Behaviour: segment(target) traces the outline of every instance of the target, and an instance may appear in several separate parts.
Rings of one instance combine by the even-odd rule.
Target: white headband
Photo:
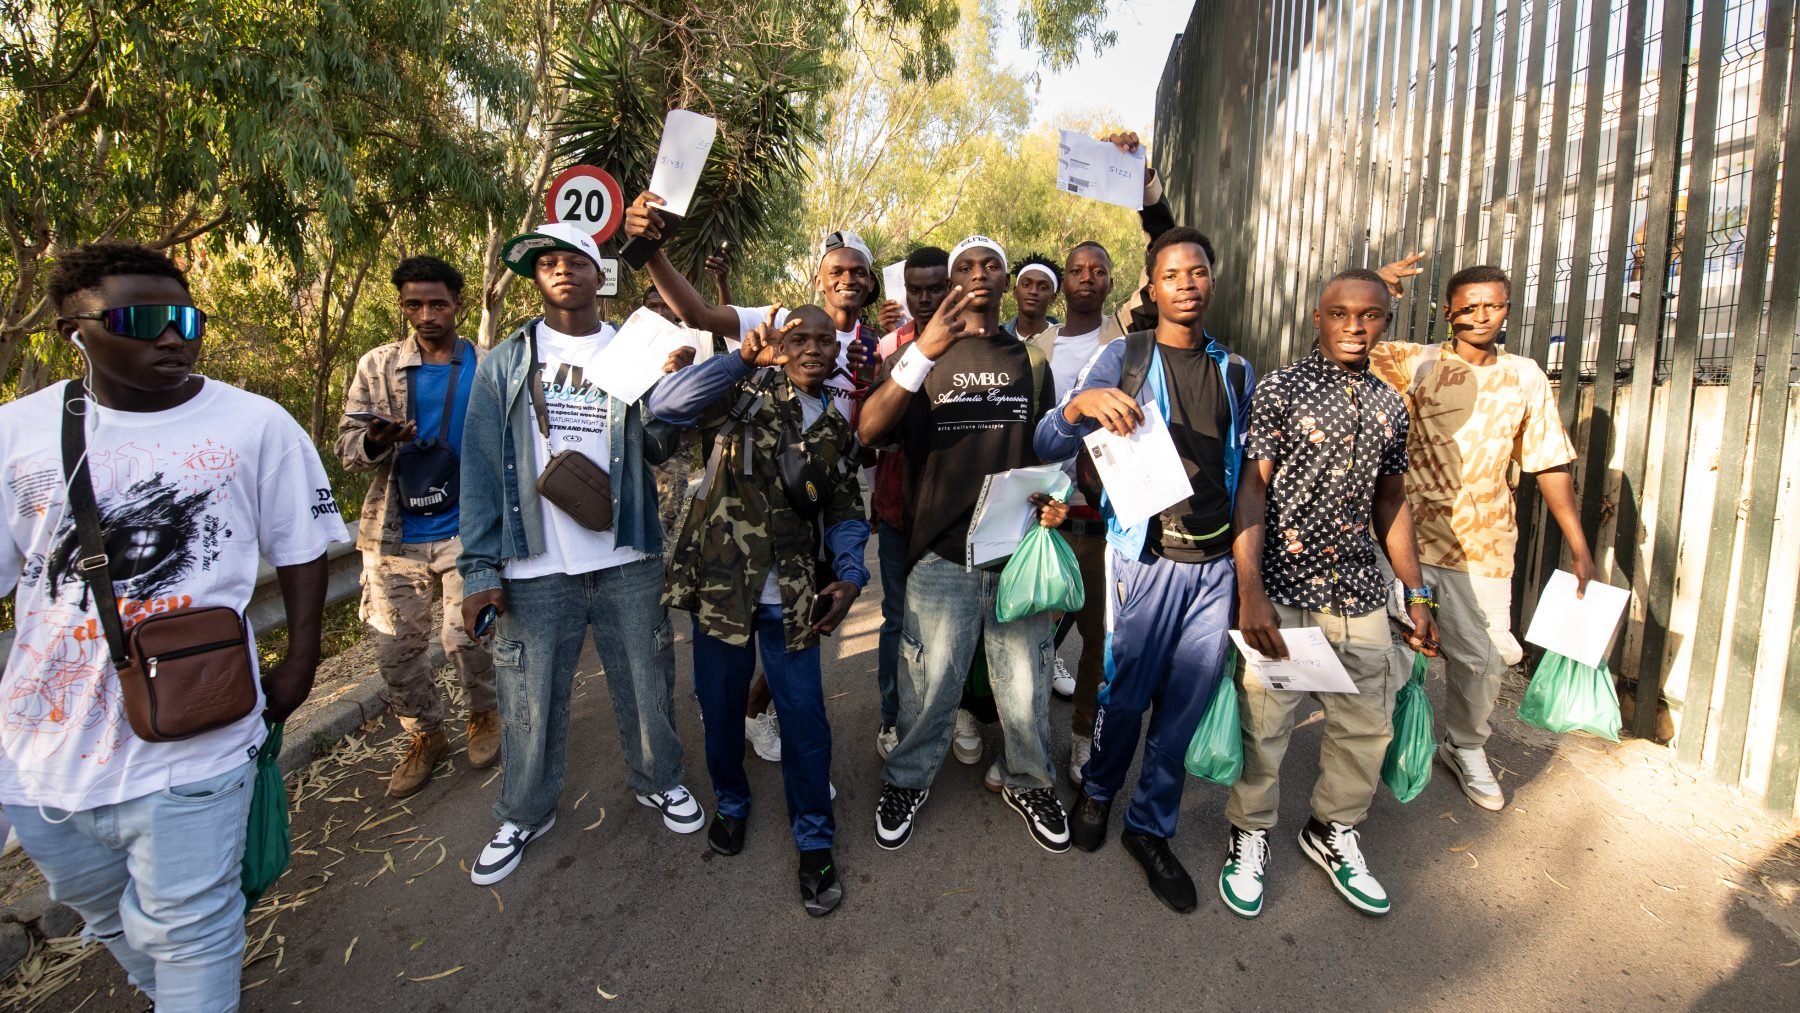
[[[1059,283],[1055,273],[1048,266],[1037,263],[1031,263],[1023,266],[1019,271],[1019,279],[1028,273],[1036,272],[1041,274],[1051,282],[1053,296],[1059,289]]]
[[[954,247],[950,253],[949,262],[952,268],[959,257],[967,251],[978,247],[990,249],[1000,256],[1003,270],[1007,270],[1007,263],[1005,251],[995,240],[982,235],[971,235],[963,240]]]

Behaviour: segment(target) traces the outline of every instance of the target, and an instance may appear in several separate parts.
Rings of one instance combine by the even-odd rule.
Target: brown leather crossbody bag
[[[121,688],[129,726],[140,739],[155,742],[182,740],[237,722],[254,711],[259,697],[244,619],[235,609],[221,606],[176,609],[151,615],[136,623],[128,633],[123,628],[113,590],[113,579],[132,576],[114,572],[85,455],[85,419],[87,404],[80,382],[71,380],[66,387],[62,435],[63,467],[79,541],[77,570],[90,591]]]
[[[533,360],[528,384],[538,428],[546,447],[546,466],[536,480],[535,486],[540,496],[590,530],[603,533],[613,525],[613,502],[609,474],[585,454],[575,450],[556,451],[551,443],[546,402],[542,390],[542,365],[537,352],[535,321],[528,327],[528,353]]]

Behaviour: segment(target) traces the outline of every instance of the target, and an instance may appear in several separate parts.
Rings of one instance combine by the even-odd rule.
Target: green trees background
[[[1056,252],[1090,236],[1126,252],[1141,245],[1134,214],[1054,193],[1055,132],[1029,133],[1032,76],[995,63],[996,26],[1008,14],[1042,67],[1058,67],[1107,44],[1104,0],[1026,0],[1003,9],[993,0],[396,0],[12,0],[0,30],[0,397],[13,398],[75,373],[79,361],[53,334],[44,281],[59,251],[84,241],[119,238],[166,249],[189,269],[198,301],[212,316],[202,370],[280,401],[324,444],[359,354],[402,333],[386,274],[402,256],[430,251],[459,265],[467,276],[465,336],[490,342],[531,311],[531,298],[498,261],[501,242],[541,221],[543,188],[558,169],[580,160],[607,166],[631,196],[646,183],[664,111],[678,105],[718,117],[722,128],[693,211],[671,241],[678,263],[695,272],[706,252],[729,240],[739,300],[806,299],[812,244],[834,227],[861,230],[884,262],[923,242],[947,246],[971,230],[997,235],[1013,250]],[[645,279],[626,277],[611,317],[629,312]]]

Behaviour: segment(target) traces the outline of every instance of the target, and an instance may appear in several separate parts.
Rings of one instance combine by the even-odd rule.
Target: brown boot
[[[472,768],[480,769],[492,766],[499,757],[501,721],[497,709],[471,713],[467,733],[467,761]]]
[[[448,737],[441,728],[431,733],[410,732],[410,742],[406,753],[394,770],[390,778],[387,794],[391,797],[401,798],[410,796],[420,791],[429,780],[433,769],[448,747]]]

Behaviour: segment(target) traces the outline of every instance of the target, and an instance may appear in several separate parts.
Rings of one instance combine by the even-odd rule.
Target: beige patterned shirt
[[[1534,473],[1573,461],[1575,456],[1542,369],[1531,359],[1502,352],[1492,366],[1474,366],[1457,357],[1450,342],[1435,346],[1403,342],[1381,342],[1371,351],[1370,370],[1403,395],[1412,418],[1408,449],[1411,464],[1406,483],[1422,563],[1489,577],[1512,576],[1517,538],[1512,466]]]

